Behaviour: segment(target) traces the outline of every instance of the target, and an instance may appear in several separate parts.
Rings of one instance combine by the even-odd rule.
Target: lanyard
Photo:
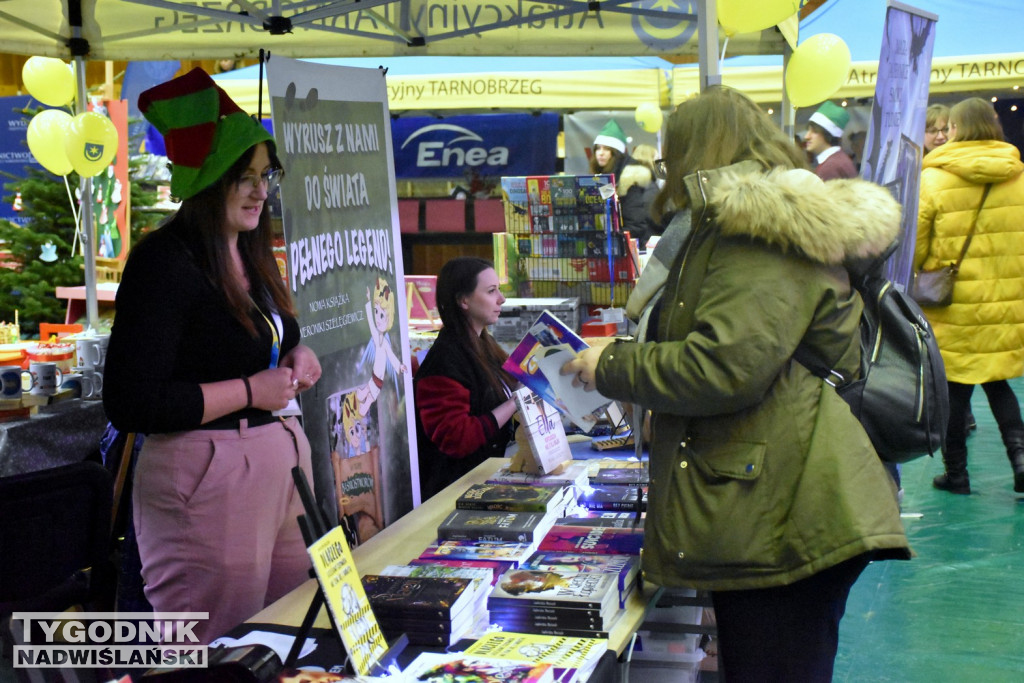
[[[280,337],[277,325],[268,318],[254,301],[250,298],[253,305],[263,318],[271,330],[272,340],[271,354],[269,368],[273,369],[277,367],[280,353]],[[275,319],[279,317],[274,312],[274,314]]]

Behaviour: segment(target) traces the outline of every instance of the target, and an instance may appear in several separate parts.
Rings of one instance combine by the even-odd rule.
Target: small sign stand
[[[327,522],[317,507],[306,477],[300,467],[294,467],[291,473],[306,513],[297,519],[313,563],[311,573],[317,580],[318,586],[284,663],[285,667],[294,667],[302,647],[321,608],[326,604],[333,630],[347,653],[346,668],[353,675],[386,675],[408,644],[408,638],[404,633],[389,646],[383,637],[361,583],[342,528],[329,529]]]

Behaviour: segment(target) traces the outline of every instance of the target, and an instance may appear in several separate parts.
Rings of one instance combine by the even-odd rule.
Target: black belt
[[[247,427],[252,428],[277,422],[281,422],[283,418],[274,415],[268,411],[250,410],[235,413],[215,419],[198,427],[198,429],[205,430],[238,430],[242,419],[247,420]]]

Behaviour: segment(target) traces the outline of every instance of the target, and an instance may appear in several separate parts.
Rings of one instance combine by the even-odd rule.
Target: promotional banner
[[[887,188],[902,205],[902,225],[899,238],[900,246],[887,264],[887,276],[900,286],[906,287],[910,279],[915,243],[922,151],[936,21],[937,17],[890,0],[886,15],[874,101],[861,166],[861,176]]]
[[[395,152],[394,162],[398,178],[441,178],[485,176],[548,175],[555,172],[559,118],[557,114],[547,113],[536,116],[525,114],[482,114],[469,116],[435,117],[405,117],[392,120],[392,136]]]
[[[277,149],[286,173],[280,189],[287,258],[287,283],[296,304],[303,342],[317,353],[324,371],[319,383],[302,397],[303,425],[313,448],[315,497],[331,519],[336,515],[354,545],[366,540],[419,503],[419,493],[407,320],[387,95],[383,70],[324,66],[275,56],[266,65]]]
[[[0,195],[0,218],[20,225],[26,224],[29,219],[22,219],[17,206],[17,181],[27,176],[27,166],[42,169],[27,146],[26,137],[30,115],[21,113],[27,106],[40,107],[39,103],[30,96],[0,97],[0,186],[4,187]]]

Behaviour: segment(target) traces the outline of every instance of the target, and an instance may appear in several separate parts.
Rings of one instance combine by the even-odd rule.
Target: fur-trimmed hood
[[[797,250],[814,261],[834,265],[872,259],[883,254],[898,236],[901,219],[901,208],[888,191],[874,183],[858,179],[840,179],[824,182],[813,173],[802,169],[788,170],[758,171],[756,163],[746,162],[714,172],[700,172],[695,182],[702,188],[723,235],[747,235],[785,250]],[[699,214],[702,195],[690,193],[694,215]]]
[[[654,182],[654,174],[648,167],[635,163],[627,163],[622,169],[621,173],[617,178],[617,192],[620,197],[625,195],[632,187],[637,186],[645,189]]]

